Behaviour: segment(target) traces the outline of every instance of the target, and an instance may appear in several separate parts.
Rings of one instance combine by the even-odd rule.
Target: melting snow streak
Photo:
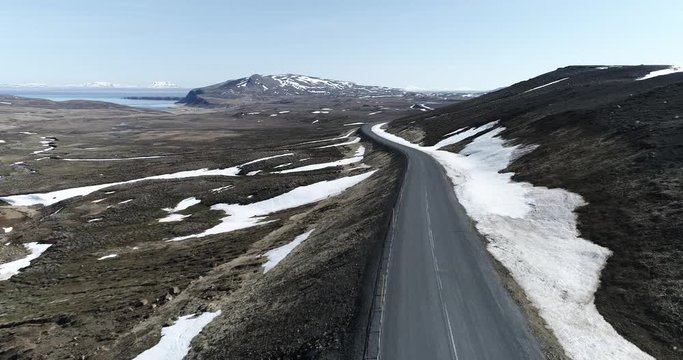
[[[193,338],[199,334],[203,328],[211,322],[216,317],[221,314],[220,310],[216,312],[207,312],[197,316],[193,314],[180,317],[173,325],[161,328],[161,340],[154,346],[135,357],[134,360],[156,360],[160,359],[171,360],[181,360],[186,356],[190,349],[190,344]]]
[[[313,229],[300,235],[295,237],[293,241],[277,248],[271,250],[265,253],[265,255],[268,259],[266,263],[263,264],[264,273],[272,269],[299,245],[309,237],[314,230]]]
[[[296,188],[288,192],[272,198],[258,202],[244,205],[236,204],[215,204],[210,209],[223,211],[227,216],[221,219],[221,223],[200,233],[193,234],[174,238],[168,241],[178,241],[224,233],[268,223],[265,219],[268,214],[317,202],[340,194],[347,189],[370,177],[376,171],[371,171],[360,175],[350,176],[328,181],[324,181]]]
[[[36,242],[23,244],[30,253],[25,257],[8,263],[0,264],[0,280],[6,280],[19,273],[21,269],[29,266],[31,261],[37,258],[46,250],[52,245],[50,244],[40,244]]]

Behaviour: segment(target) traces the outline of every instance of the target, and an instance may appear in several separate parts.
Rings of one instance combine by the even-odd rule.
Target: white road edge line
[[[431,221],[429,213],[429,203],[427,190],[425,187],[425,192],[426,214],[428,234],[429,239],[431,247],[431,253],[433,260],[435,276],[437,280],[438,288],[439,299],[441,304],[442,310],[445,316],[448,329],[451,346],[454,355],[456,360],[459,360],[457,349],[455,344],[453,332],[449,315],[448,311],[444,302],[442,292],[443,288],[439,273],[438,261],[435,255],[435,250],[432,230],[431,229]]]

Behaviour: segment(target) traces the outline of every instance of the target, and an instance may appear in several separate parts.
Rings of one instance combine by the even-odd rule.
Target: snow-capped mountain
[[[325,79],[308,76],[291,74],[277,75],[260,75],[256,74],[251,76],[192,90],[181,102],[184,103],[197,105],[214,103],[221,99],[233,99],[247,97],[275,97],[298,96],[339,97],[400,97],[407,94],[406,90],[384,87],[359,85],[351,82]]]
[[[110,82],[102,81],[94,81],[96,82],[91,82],[83,84],[82,87],[91,88],[111,88],[120,87],[115,84]]]
[[[15,84],[6,84],[2,83],[4,84],[0,84],[0,88],[43,88],[48,87],[48,85],[43,83],[35,83]]]
[[[176,84],[169,81],[154,81],[149,87],[149,88],[158,89],[165,89],[178,88],[180,87]]]

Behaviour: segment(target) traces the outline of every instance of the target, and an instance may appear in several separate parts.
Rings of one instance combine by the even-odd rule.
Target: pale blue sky
[[[169,80],[185,87],[201,86],[253,74],[297,73],[377,85],[431,89],[487,89],[507,85],[569,64],[683,64],[683,0],[645,1],[614,0],[596,1],[575,0],[571,1],[528,0],[512,1],[325,0],[158,0],[55,0],[3,1],[0,15],[0,83],[29,83],[68,84],[101,81],[131,84],[148,84],[155,80]]]

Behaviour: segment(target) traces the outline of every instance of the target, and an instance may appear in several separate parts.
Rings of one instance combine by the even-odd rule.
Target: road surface
[[[453,189],[442,168],[432,157],[417,150],[393,143],[372,133],[370,124],[362,127],[362,132],[375,141],[405,154],[409,160],[402,189],[396,206],[393,228],[388,240],[388,259],[382,293],[380,324],[377,344],[378,354],[365,358],[379,358],[389,360],[450,359],[464,360],[475,359],[543,359],[540,348],[519,308],[506,291],[480,238],[454,194]]]

